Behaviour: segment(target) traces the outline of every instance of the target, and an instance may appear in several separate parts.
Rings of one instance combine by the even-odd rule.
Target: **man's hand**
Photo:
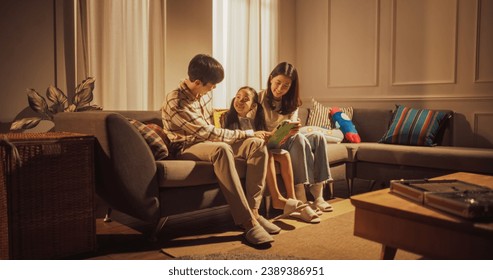
[[[256,137],[264,140],[267,141],[268,139],[272,134],[271,132],[265,131],[255,131],[254,133],[254,137]]]

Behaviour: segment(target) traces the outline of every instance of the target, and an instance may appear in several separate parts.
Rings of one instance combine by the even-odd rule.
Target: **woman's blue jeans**
[[[327,152],[327,144],[324,136],[319,132],[314,132],[306,135],[298,133],[287,140],[280,148],[287,150],[290,154],[294,177],[294,184],[308,184],[323,183],[330,179],[331,176]]]

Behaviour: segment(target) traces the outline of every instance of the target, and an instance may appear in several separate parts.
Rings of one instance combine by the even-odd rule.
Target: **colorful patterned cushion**
[[[424,146],[436,146],[438,141],[438,136],[443,130],[448,119],[450,119],[452,115],[452,111],[440,111],[425,109],[418,109],[397,105],[390,125],[388,130],[379,142],[383,143],[409,145]]]
[[[169,139],[167,134],[164,129],[160,126],[154,123],[149,123],[145,122],[146,126],[148,127],[158,134],[162,139],[168,148],[169,149],[171,142]]]
[[[326,139],[327,143],[339,143],[343,141],[344,139],[344,135],[340,129],[326,129],[321,127],[315,126],[304,126],[300,128],[299,132],[303,134],[309,134],[315,132],[319,132],[323,134]]]
[[[162,138],[151,128],[147,125],[139,121],[132,119],[128,119],[130,123],[134,125],[140,133],[145,140],[151,150],[155,160],[162,160],[169,156],[169,152],[167,146]]]
[[[310,109],[308,118],[307,122],[307,126],[317,126],[322,128],[329,129],[335,128],[335,122],[332,118],[330,113],[331,111],[331,107],[325,106],[313,99],[312,100],[312,108]],[[346,114],[351,120],[353,116],[353,107],[341,107],[340,110]]]

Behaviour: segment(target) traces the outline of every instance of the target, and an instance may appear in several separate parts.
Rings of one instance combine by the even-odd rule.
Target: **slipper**
[[[301,201],[290,198],[289,198],[286,203],[283,210],[283,214],[280,215],[274,218],[274,220],[280,219],[283,218],[288,217],[291,213],[296,212],[308,206],[309,205],[305,204]]]
[[[258,216],[257,220],[262,227],[270,234],[278,234],[281,230],[281,228],[269,221],[262,216]]]
[[[305,207],[298,212],[294,212],[290,214],[290,217],[292,217],[308,223],[313,223],[311,224],[319,223],[322,221],[321,220],[311,207]]]
[[[244,235],[247,242],[253,245],[257,245],[269,243],[273,242],[274,240],[270,234],[260,225],[256,225],[247,231]]]
[[[323,212],[314,204],[315,203],[311,201],[307,202],[309,203],[309,205],[314,212],[319,216],[322,216]]]
[[[333,209],[332,205],[331,205],[322,198],[320,197],[316,199],[315,200],[313,203],[318,209],[324,212],[332,212],[333,210]]]

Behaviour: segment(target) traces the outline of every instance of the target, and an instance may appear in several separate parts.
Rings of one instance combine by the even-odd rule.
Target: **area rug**
[[[195,254],[197,255],[188,255],[176,258],[176,260],[299,260],[300,258],[296,256],[292,256],[276,255],[265,253],[232,253],[226,252],[224,253],[218,253],[203,255]]]
[[[339,202],[333,203],[334,211],[329,213],[324,213],[321,217],[321,224],[310,224],[291,219],[283,219],[275,222],[283,229],[281,233],[275,236],[275,242],[268,246],[261,248],[251,247],[244,243],[242,236],[242,231],[233,227],[225,231],[211,234],[184,236],[168,241],[162,249],[163,253],[172,257],[182,259],[305,259],[328,260],[374,260],[379,259],[382,245],[353,235],[354,215],[354,208],[348,199]],[[404,251],[398,250],[395,259],[408,260],[421,258],[421,256]]]

